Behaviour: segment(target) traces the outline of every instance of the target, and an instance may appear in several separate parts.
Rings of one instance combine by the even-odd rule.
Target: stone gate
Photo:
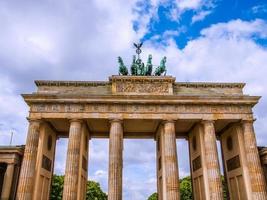
[[[30,108],[28,133],[17,193],[17,199],[21,200],[32,199],[48,199],[54,163],[56,140],[61,137],[69,137],[67,155],[63,199],[73,200],[84,199],[85,195],[88,167],[88,150],[90,138],[109,138],[109,157],[108,200],[122,200],[123,144],[123,138],[149,138],[155,140],[157,159],[157,188],[160,200],[179,200],[179,177],[177,156],[181,153],[176,151],[176,138],[184,138],[189,144],[191,174],[193,186],[194,199],[201,200],[210,200],[223,199],[221,173],[225,174],[229,191],[230,199],[236,200],[267,199],[266,185],[258,154],[253,123],[254,119],[252,109],[260,98],[256,96],[251,96],[243,94],[244,83],[176,83],[174,77],[168,76],[111,76],[108,81],[35,81],[38,90],[31,94],[22,94]],[[223,156],[224,172],[220,172],[216,140],[221,142]]]

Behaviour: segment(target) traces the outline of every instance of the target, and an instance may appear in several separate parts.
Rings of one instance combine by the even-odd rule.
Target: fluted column
[[[265,180],[262,167],[261,166],[259,155],[257,147],[255,134],[253,126],[253,121],[251,120],[246,120],[242,122],[244,138],[244,143],[246,154],[248,169],[250,177],[252,190],[252,194],[253,200],[263,200],[267,199],[267,195],[266,186]]]
[[[17,199],[20,200],[31,200],[32,198],[34,185],[35,177],[35,170],[37,154],[38,146],[40,131],[40,125],[41,121],[39,120],[29,120],[29,125],[27,138],[26,143],[22,165],[20,173],[19,183],[17,193]]]
[[[78,187],[79,169],[80,149],[81,140],[82,128],[82,120],[74,119],[70,121],[69,140],[68,145],[67,156],[65,174],[63,193],[63,200],[77,200],[78,192]]]
[[[1,200],[8,200],[10,198],[10,194],[12,185],[14,170],[14,163],[10,163],[12,164],[8,164],[7,167],[4,178],[3,187],[1,196]]]
[[[204,140],[205,156],[205,160],[207,168],[207,172],[209,188],[209,192],[210,198],[208,199],[215,200],[223,200],[223,192],[221,178],[219,162],[218,156],[218,152],[216,142],[216,138],[214,125],[214,121],[203,121],[202,124],[203,124],[204,132]]]
[[[173,121],[164,121],[163,124],[163,129],[161,137],[162,151],[162,162],[163,174],[163,194],[163,199],[166,200],[180,200],[179,183],[178,163],[177,158],[176,139],[175,126],[175,122]]]
[[[123,130],[122,121],[117,119],[113,119],[115,120],[111,120],[109,142],[109,167],[108,188],[108,200],[122,200],[122,173],[123,157],[122,159],[123,153]]]

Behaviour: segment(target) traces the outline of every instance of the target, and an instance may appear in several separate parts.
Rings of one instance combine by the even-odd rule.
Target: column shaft
[[[250,175],[252,191],[252,195],[253,199],[258,200],[260,200],[267,199],[267,195],[266,186],[265,180],[259,157],[259,155],[256,142],[255,134],[253,126],[253,122],[252,120],[250,121],[243,121],[242,126],[243,124],[244,142],[244,143],[246,154],[248,169]]]
[[[110,131],[109,148],[109,165],[108,196],[108,200],[122,200],[122,169],[123,161],[122,157],[123,151],[123,132],[122,121],[118,120],[112,120],[111,123]]]
[[[179,184],[178,163],[177,159],[176,140],[175,127],[175,123],[172,121],[167,121],[165,122],[164,123],[163,130],[161,138],[162,138],[162,150],[163,171],[164,169],[163,176],[163,183],[165,188],[162,190],[167,194],[163,194],[164,198],[164,200],[180,200]]]
[[[213,121],[203,121],[204,131],[204,140],[205,156],[205,160],[206,162],[208,179],[210,199],[213,200],[223,200],[223,193],[221,177],[220,170],[216,140],[215,130]]]
[[[40,131],[40,121],[38,120],[31,120],[29,126],[26,144],[24,154],[20,175],[18,188],[17,193],[17,199],[20,200],[31,200],[32,198],[34,185],[35,175],[35,170],[37,154],[39,137]]]
[[[14,170],[14,164],[8,164],[7,167],[6,172],[4,178],[3,187],[1,196],[1,200],[8,200],[10,198],[10,194],[12,185]]]
[[[63,200],[77,200],[78,192],[78,184],[79,170],[80,166],[79,165],[80,153],[81,135],[82,125],[82,121],[80,120],[71,120],[70,124],[69,137],[66,165],[65,174],[64,184],[63,195]]]

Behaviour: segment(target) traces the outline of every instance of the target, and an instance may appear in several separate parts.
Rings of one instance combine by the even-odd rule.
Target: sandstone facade
[[[38,199],[35,193],[37,190],[40,199],[48,199],[54,160],[55,142],[58,137],[69,137],[68,151],[66,165],[66,177],[63,198],[71,200],[84,199],[84,186],[87,175],[88,142],[90,138],[109,138],[109,200],[122,200],[123,138],[150,138],[156,140],[157,150],[157,186],[160,200],[179,200],[179,176],[175,138],[183,138],[189,141],[191,172],[195,199],[223,199],[222,188],[216,141],[220,141],[222,145],[224,170],[229,190],[230,199],[236,200],[251,199],[267,199],[266,184],[257,149],[253,124],[253,115],[252,108],[258,101],[260,97],[243,94],[244,83],[176,83],[174,77],[168,76],[151,77],[127,76],[113,76],[106,82],[66,81],[36,81],[37,92],[22,95],[30,108],[29,117],[29,129],[17,196],[20,199]]]

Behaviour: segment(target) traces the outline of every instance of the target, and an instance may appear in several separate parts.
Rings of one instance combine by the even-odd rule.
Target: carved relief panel
[[[141,95],[147,94],[152,95],[172,95],[173,93],[173,86],[175,79],[175,78],[168,76],[159,77],[147,76],[149,77],[141,76],[132,77],[124,76],[113,76],[109,79],[112,83],[112,93],[115,94],[120,94]]]

